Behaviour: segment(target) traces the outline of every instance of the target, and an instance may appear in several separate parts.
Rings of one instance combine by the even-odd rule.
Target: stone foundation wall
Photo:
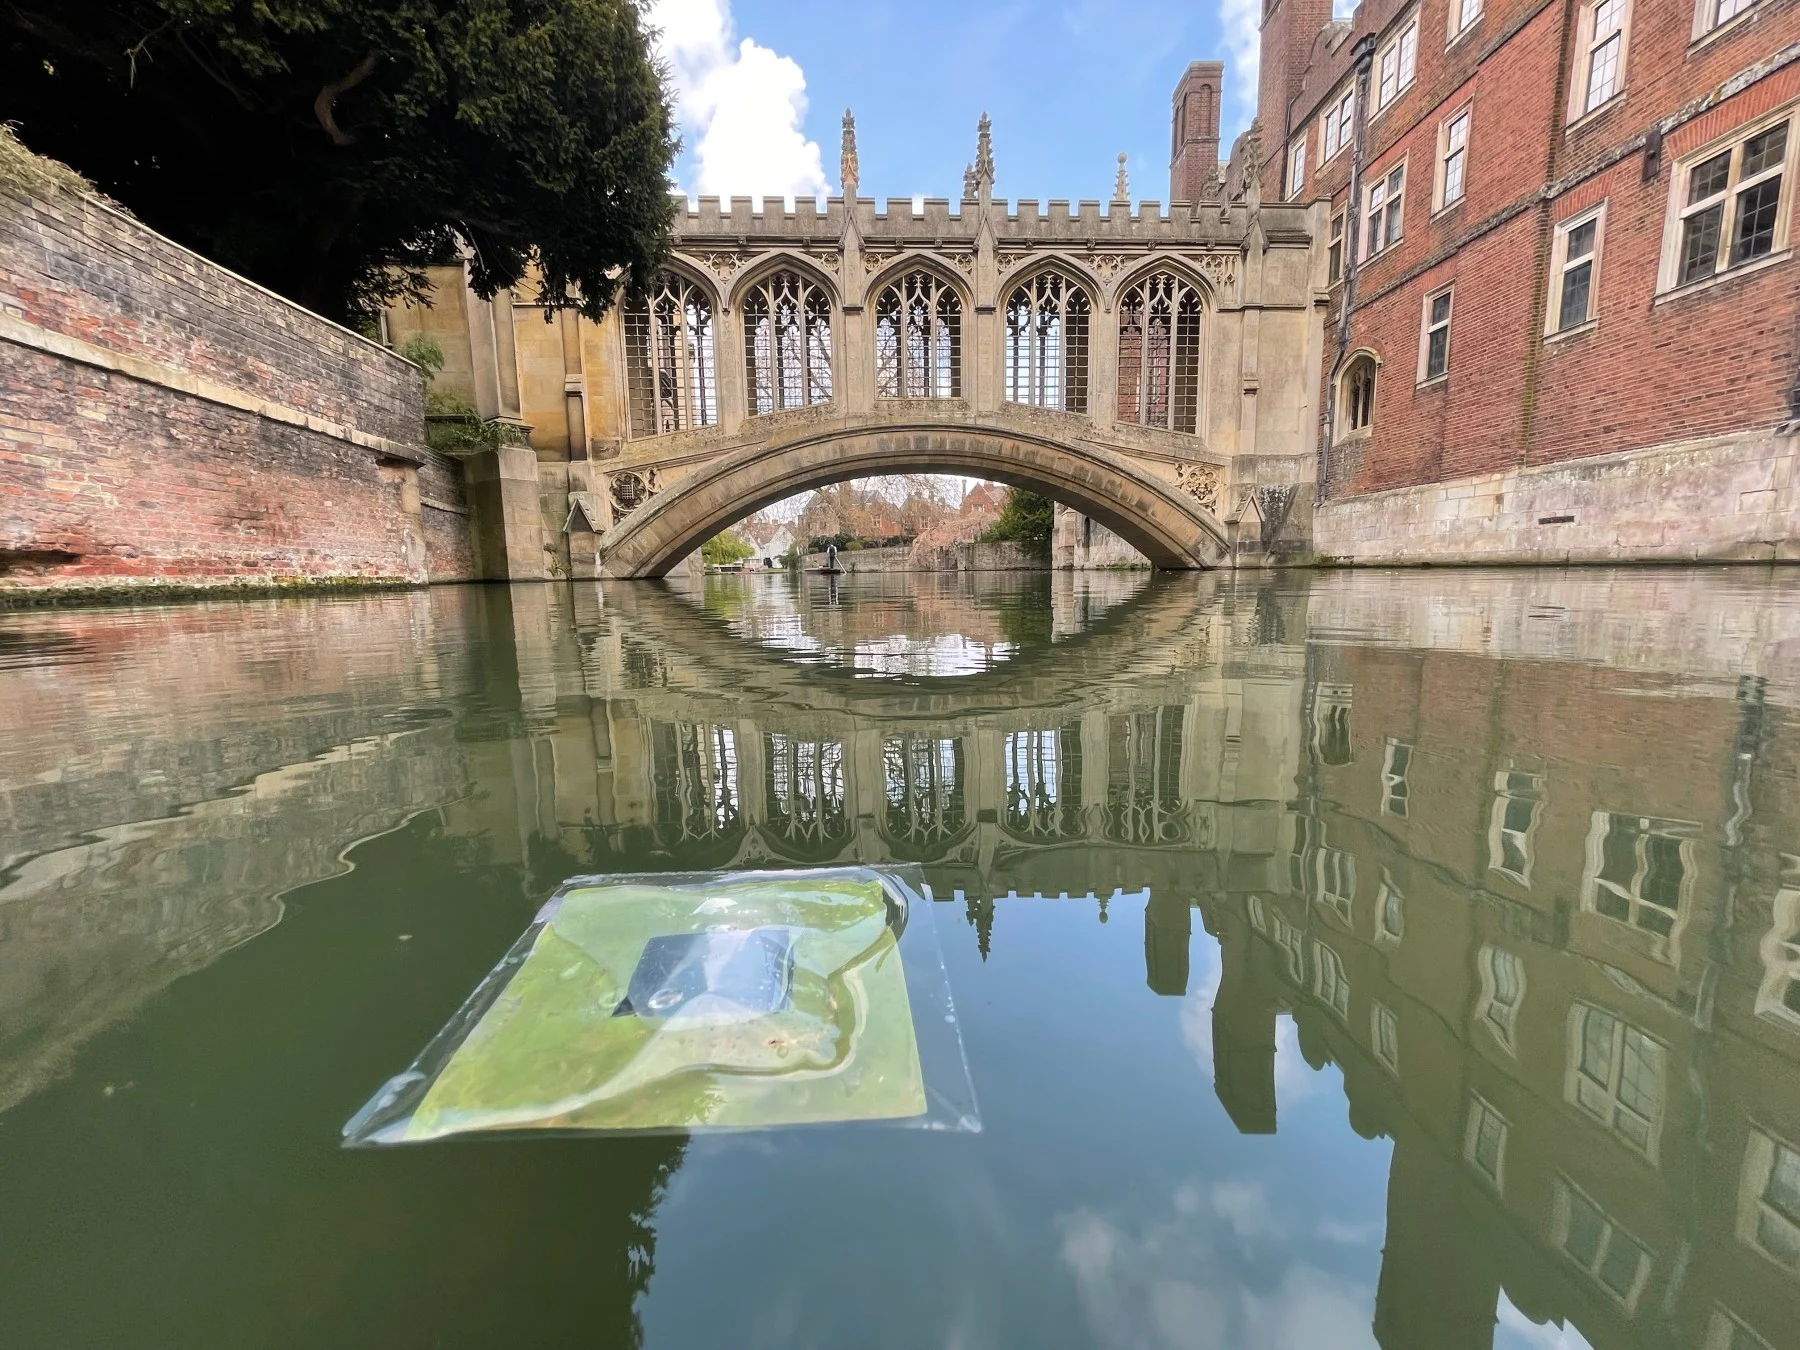
[[[1058,503],[1055,508],[1051,565],[1059,569],[1102,569],[1149,568],[1149,562],[1140,552],[1107,527],[1074,509]]]
[[[1314,548],[1321,557],[1359,564],[1604,563],[1715,560],[1800,560],[1800,432],[1789,430],[1724,436],[1327,501],[1313,516]]]
[[[267,587],[312,583],[417,584],[474,576],[462,466],[425,448],[418,369],[378,346],[204,260],[91,197],[52,187],[33,197],[0,190],[0,601],[101,592]]]
[[[1049,565],[1046,560],[1032,556],[1016,543],[961,542],[932,549],[919,549],[911,546],[839,551],[838,566],[847,573],[999,571],[1044,571]],[[804,566],[809,569],[823,568],[826,554],[815,552],[807,554]]]

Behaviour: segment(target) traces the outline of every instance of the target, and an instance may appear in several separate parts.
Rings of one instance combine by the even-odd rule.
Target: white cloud
[[[806,139],[803,128],[807,105],[805,74],[797,62],[747,38],[736,39],[728,0],[655,0],[649,11],[648,25],[660,31],[655,42],[657,54],[667,62],[677,98],[677,115],[692,165],[690,182],[681,185],[692,194],[783,198],[820,196],[830,191],[817,141]]]
[[[1247,126],[1257,107],[1260,57],[1260,0],[1220,0],[1220,22],[1228,55],[1229,73],[1224,86],[1230,93],[1230,104],[1222,110],[1222,149],[1228,152],[1231,141]]]

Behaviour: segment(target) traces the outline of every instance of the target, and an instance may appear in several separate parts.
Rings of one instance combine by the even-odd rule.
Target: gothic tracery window
[[[1118,418],[1123,421],[1194,434],[1198,428],[1202,303],[1197,289],[1170,272],[1158,272],[1130,287],[1120,299]]]
[[[1015,289],[1006,305],[1005,372],[1005,401],[1080,413],[1088,411],[1087,367],[1090,303],[1086,292],[1060,275],[1045,272]]]
[[[875,304],[877,397],[961,397],[961,301],[954,288],[929,271],[911,271],[882,290]]]
[[[714,323],[712,301],[698,285],[675,273],[663,273],[648,295],[628,298],[623,308],[633,434],[651,436],[718,423],[718,405],[714,353]]]
[[[1340,435],[1367,432],[1372,426],[1373,407],[1375,398],[1377,365],[1373,357],[1365,353],[1356,357],[1345,370],[1340,397]]]
[[[822,287],[792,270],[781,270],[763,279],[748,292],[742,304],[749,410],[754,415],[830,402],[833,396],[831,300]]]

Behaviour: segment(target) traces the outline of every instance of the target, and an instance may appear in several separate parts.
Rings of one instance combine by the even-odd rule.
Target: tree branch
[[[337,98],[363,81],[373,72],[378,63],[378,56],[371,52],[343,77],[322,87],[314,100],[313,109],[316,119],[335,145],[342,147],[353,144],[355,137],[339,129],[332,111]]]

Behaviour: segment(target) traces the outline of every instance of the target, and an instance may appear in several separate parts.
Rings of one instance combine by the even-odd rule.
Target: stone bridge
[[[1310,504],[1315,432],[1322,268],[1308,207],[1261,203],[1253,171],[1231,192],[1214,169],[1189,202],[1130,201],[1122,171],[1111,203],[996,199],[986,118],[961,200],[858,197],[854,126],[846,115],[841,176],[848,195],[793,203],[703,197],[677,213],[671,259],[649,294],[627,298],[598,326],[567,311],[552,317],[510,294],[482,302],[455,269],[437,269],[433,307],[390,311],[390,338],[434,331],[452,352],[443,379],[464,388],[483,417],[520,426],[530,442],[503,453],[492,481],[475,485],[477,518],[505,521],[506,576],[544,575],[546,550],[574,576],[659,577],[720,530],[775,500],[848,477],[913,472],[959,473],[1031,488],[1100,521],[1165,569],[1230,566],[1277,534],[1293,503]],[[1216,139],[1218,91],[1205,88]]]

